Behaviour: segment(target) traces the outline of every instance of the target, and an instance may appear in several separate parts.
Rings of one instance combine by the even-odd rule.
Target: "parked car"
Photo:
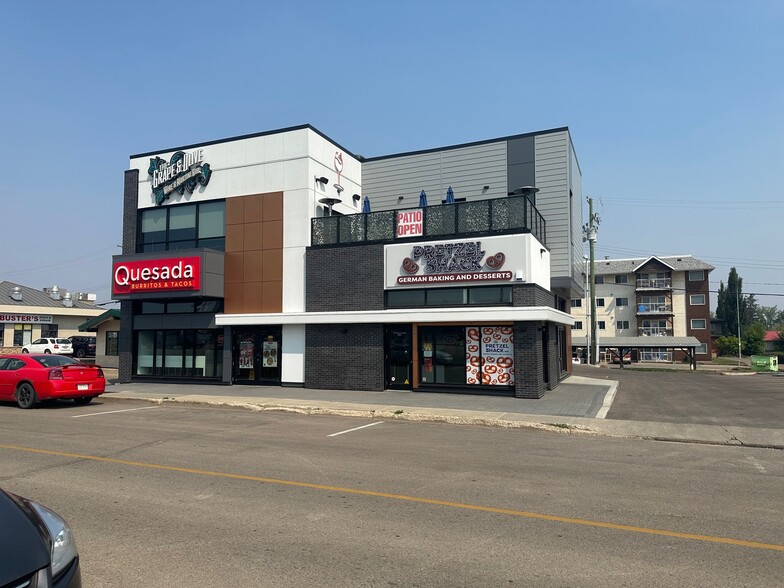
[[[0,400],[15,401],[20,408],[31,408],[39,401],[54,399],[72,399],[77,404],[88,404],[94,398],[104,393],[106,383],[104,373],[100,366],[87,364],[66,356],[50,354],[13,354],[0,357]]]
[[[623,364],[631,364],[631,353],[626,353],[623,357]],[[612,363],[616,364],[620,364],[620,357],[618,353],[616,353],[612,355]]]
[[[579,356],[575,354],[575,355],[572,356],[572,363],[576,365],[577,365],[581,364],[581,360]]]
[[[82,584],[78,551],[74,536],[68,525],[58,514],[35,502],[0,489],[0,546],[2,550],[0,570],[0,586],[25,587],[81,588]]]
[[[95,357],[96,351],[96,337],[92,336],[71,336],[67,338],[72,342],[73,355],[78,358],[91,357]]]
[[[73,351],[71,340],[64,338],[42,338],[36,340],[22,348],[22,353],[34,353],[57,354],[63,354],[70,355]]]

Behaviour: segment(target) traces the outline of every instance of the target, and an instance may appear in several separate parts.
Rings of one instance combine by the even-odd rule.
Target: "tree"
[[[738,336],[738,319],[740,314],[741,337],[743,329],[751,326],[754,322],[753,315],[756,311],[758,306],[753,294],[745,298],[742,293],[742,279],[738,275],[735,267],[730,269],[726,287],[721,281],[717,299],[716,318],[722,319],[722,334],[728,336]]]
[[[754,355],[759,355],[763,353],[765,348],[764,339],[766,330],[763,324],[758,322],[750,326],[747,330],[743,343],[745,355],[749,356]]]
[[[731,336],[723,336],[716,339],[716,347],[720,356],[732,356],[737,357],[738,353],[738,338],[735,336],[729,335]]]
[[[780,311],[776,306],[765,306],[759,305],[757,312],[757,319],[764,325],[766,329],[773,329],[778,323],[782,321],[782,315],[784,315],[784,311]]]

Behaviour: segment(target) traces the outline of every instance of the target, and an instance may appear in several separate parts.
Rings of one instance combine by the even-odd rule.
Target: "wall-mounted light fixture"
[[[398,202],[402,201],[404,198],[404,196],[398,196]]]
[[[358,194],[353,194],[352,198],[353,198],[354,201],[359,201],[361,198],[362,197]]]
[[[486,191],[489,190],[490,186],[488,185],[484,185],[482,189],[484,190],[482,191]]]
[[[329,179],[323,176],[320,177],[316,175],[315,180],[318,183],[322,183],[320,184],[325,185],[328,183]]]

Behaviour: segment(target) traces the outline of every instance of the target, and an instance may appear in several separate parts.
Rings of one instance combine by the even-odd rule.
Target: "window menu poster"
[[[504,386],[514,385],[514,359],[513,328],[509,326],[494,326],[490,327],[466,327],[466,383],[471,384],[497,385]]]
[[[263,341],[262,345],[263,363],[262,367],[271,368],[276,368],[278,364],[278,345],[277,341],[271,341]]]
[[[239,344],[239,369],[254,369],[254,341],[251,339],[242,339]]]

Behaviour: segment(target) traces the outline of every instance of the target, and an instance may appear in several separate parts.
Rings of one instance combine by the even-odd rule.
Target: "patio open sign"
[[[397,237],[400,238],[423,236],[423,213],[422,209],[413,209],[415,210],[397,211]]]

